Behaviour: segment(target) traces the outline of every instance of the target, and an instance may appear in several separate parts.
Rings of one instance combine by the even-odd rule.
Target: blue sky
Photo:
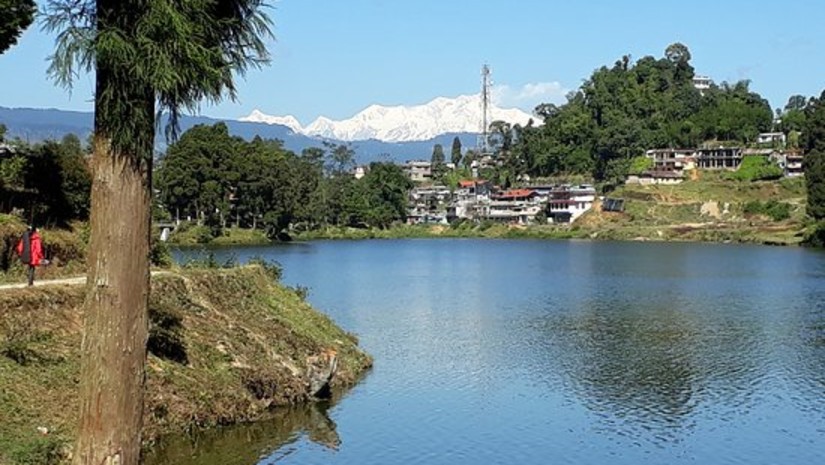
[[[336,119],[347,118],[370,104],[399,105],[421,104],[439,96],[453,96],[478,92],[480,65],[491,64],[497,97],[503,106],[517,106],[529,111],[540,101],[564,102],[563,94],[577,87],[599,66],[610,65],[626,53],[637,59],[646,55],[662,56],[667,45],[679,41],[689,46],[697,73],[711,76],[716,82],[750,79],[754,89],[770,100],[772,107],[783,106],[791,94],[819,95],[825,87],[825,3],[820,0],[752,1],[582,0],[578,1],[396,0],[279,0],[271,10],[276,38],[269,46],[274,59],[269,67],[252,71],[239,82],[239,101],[201,107],[201,115],[236,119],[257,108],[269,114],[292,114],[306,125],[321,114]],[[93,76],[81,76],[71,94],[55,86],[46,76],[46,59],[53,47],[53,38],[32,26],[16,46],[0,57],[0,106],[91,110]]]

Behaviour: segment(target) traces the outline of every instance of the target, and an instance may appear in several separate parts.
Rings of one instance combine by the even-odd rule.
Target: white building
[[[625,184],[638,184],[642,185],[661,184],[680,184],[684,179],[684,174],[680,171],[646,171],[640,174],[632,174],[627,177]]]
[[[487,210],[480,213],[482,218],[506,223],[527,224],[534,222],[535,218],[543,209],[546,205],[538,198],[538,194],[533,189],[513,189],[496,194],[492,196]]]
[[[367,169],[363,166],[357,166],[354,170],[354,175],[355,179],[359,179],[363,178],[366,174]]]
[[[713,84],[712,78],[705,76],[695,75],[693,79],[693,86],[697,89],[703,94],[706,90],[710,89]]]
[[[758,134],[756,141],[757,144],[774,144],[779,146],[784,147],[786,143],[786,135],[781,132],[770,132],[768,133],[762,133]]]
[[[571,223],[581,216],[592,207],[596,197],[596,191],[594,187],[590,185],[584,184],[577,186],[562,186],[551,191],[548,203],[548,221],[555,223]]]

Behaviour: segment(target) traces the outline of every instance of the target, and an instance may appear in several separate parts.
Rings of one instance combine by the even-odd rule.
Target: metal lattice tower
[[[481,93],[482,116],[481,127],[481,134],[478,143],[478,150],[483,155],[489,153],[488,135],[489,115],[490,93],[491,88],[490,71],[489,65],[483,64],[481,71],[482,80]]]

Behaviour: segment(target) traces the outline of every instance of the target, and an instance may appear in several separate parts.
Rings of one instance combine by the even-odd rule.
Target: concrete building
[[[12,146],[5,143],[0,143],[0,156],[9,156],[13,155],[15,151],[13,146],[12,148]]]
[[[363,178],[366,174],[367,170],[367,167],[363,166],[356,166],[353,172],[355,179],[359,179]]]
[[[781,132],[770,132],[768,133],[761,133],[757,135],[756,143],[762,145],[770,145],[781,148],[785,147],[786,141],[786,135]]]
[[[424,182],[432,179],[432,169],[431,162],[422,160],[412,160],[407,162],[403,165],[403,169],[406,175],[414,182]]]
[[[584,184],[576,186],[560,186],[552,190],[547,204],[548,218],[548,222],[559,223],[571,223],[591,208],[596,198],[596,189],[590,185]]]
[[[656,171],[650,170],[637,175],[635,174],[629,175],[625,182],[627,184],[631,184],[650,185],[655,184],[659,185],[678,184],[684,181],[684,173],[681,171]]]
[[[770,157],[783,169],[785,177],[798,177],[804,175],[804,167],[803,163],[804,159],[804,153],[800,150],[788,150],[790,151],[776,152]]]
[[[717,148],[706,148],[698,149],[695,156],[697,167],[701,169],[721,169],[734,170],[738,168],[742,161],[743,155],[742,149],[738,147],[719,147]]]
[[[653,149],[646,151],[646,156],[653,160],[653,168],[649,171],[658,172],[681,172],[687,169],[693,169],[695,166],[694,149]]]
[[[697,89],[704,95],[704,92],[711,88],[713,84],[713,80],[708,76],[704,76],[696,75],[693,79],[693,86]]]
[[[525,224],[534,223],[536,215],[542,211],[544,203],[538,200],[538,194],[531,189],[512,189],[492,195],[487,210],[482,212],[481,219],[487,219],[506,223]]]

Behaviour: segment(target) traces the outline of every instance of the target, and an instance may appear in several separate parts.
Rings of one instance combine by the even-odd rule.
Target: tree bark
[[[81,410],[77,444],[74,453],[74,465],[138,465],[140,455],[146,351],[148,294],[149,290],[150,174],[148,163],[135,163],[134,158],[113,152],[110,142],[102,136],[97,136],[94,141],[91,222],[91,240],[88,258],[89,269],[85,307],[85,329],[82,346],[80,393]]]

